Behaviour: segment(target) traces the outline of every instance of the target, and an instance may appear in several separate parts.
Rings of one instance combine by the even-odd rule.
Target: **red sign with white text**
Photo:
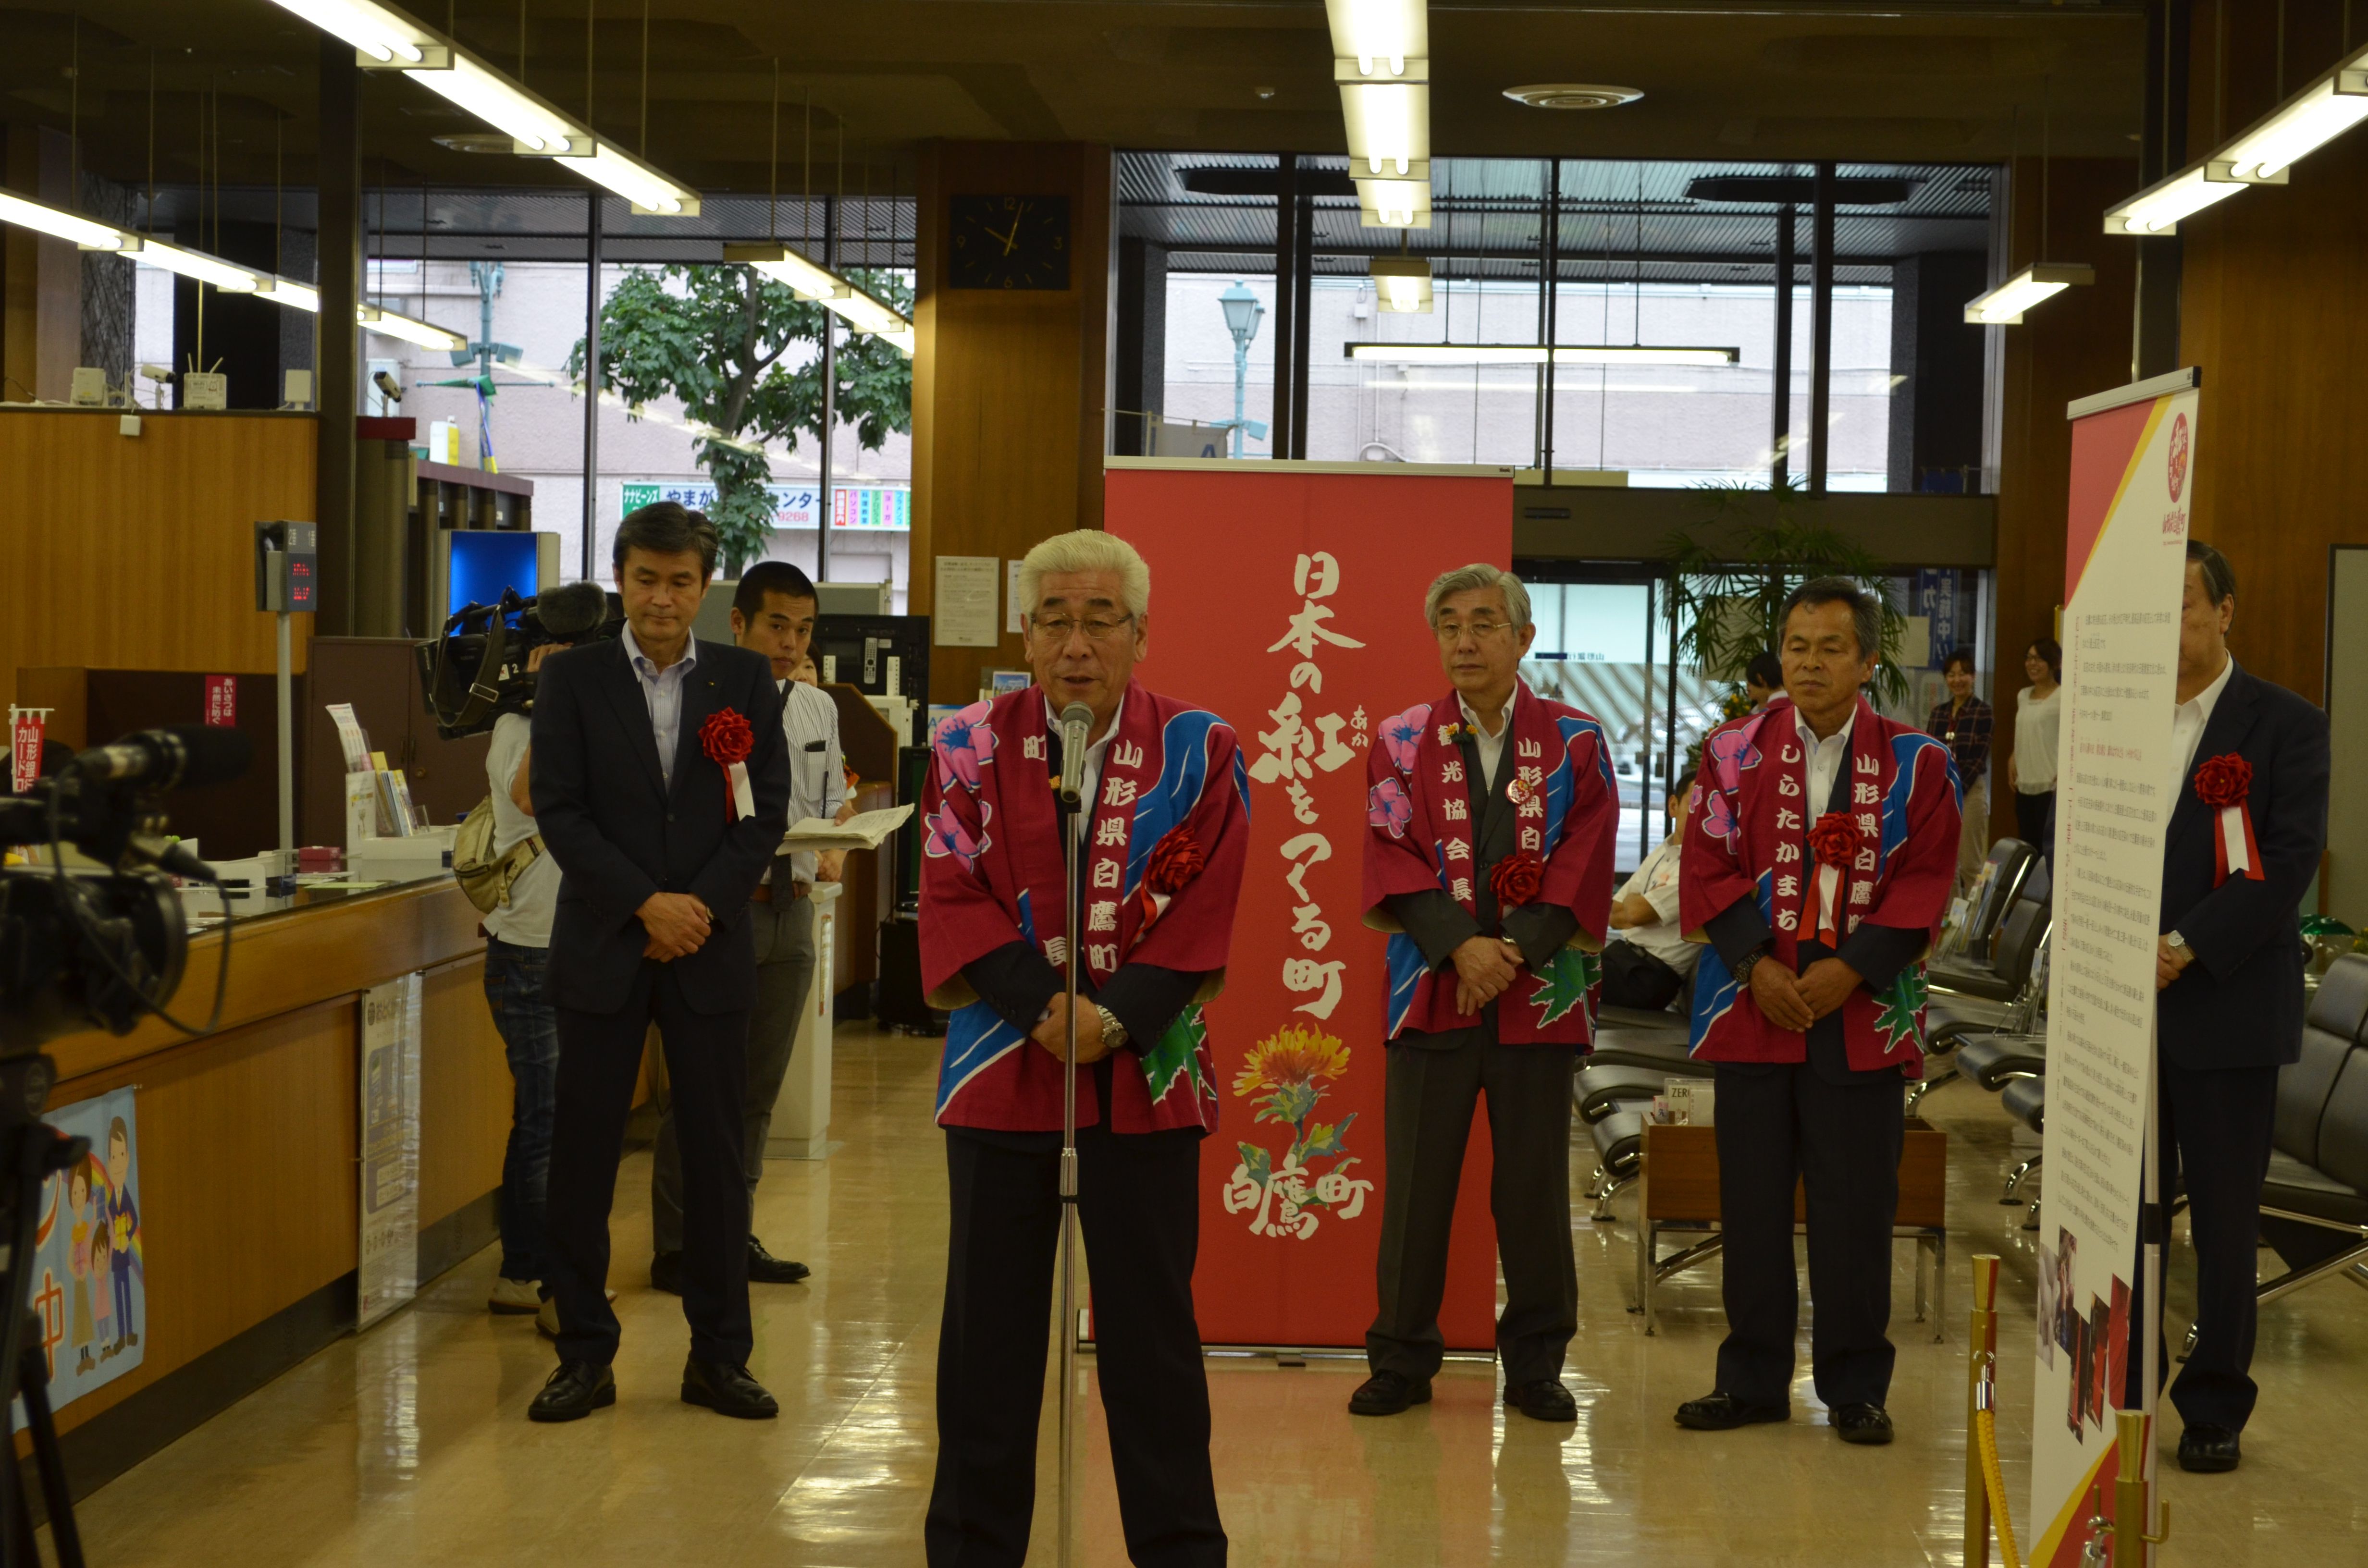
[[[1152,569],[1151,637],[1138,675],[1147,687],[1210,709],[1232,723],[1251,772],[1252,838],[1224,994],[1206,1009],[1222,1108],[1219,1130],[1202,1143],[1201,1246],[1195,1285],[1197,1320],[1206,1343],[1287,1347],[1360,1347],[1375,1312],[1375,1271],[1383,1185],[1385,937],[1361,925],[1367,753],[1381,720],[1448,688],[1421,604],[1438,574],[1474,561],[1510,566],[1511,478],[1383,470],[1368,475],[1214,462],[1185,469],[1114,467],[1106,473],[1106,528],[1140,550]],[[1459,1193],[1440,1329],[1450,1349],[1488,1350],[1494,1344],[1496,1275],[1486,1121],[1476,1117]]]
[[[48,710],[15,710],[10,737],[12,792],[18,795],[28,793],[39,778]]]
[[[204,724],[215,727],[236,727],[236,676],[224,675],[210,675],[205,677],[204,697]]]

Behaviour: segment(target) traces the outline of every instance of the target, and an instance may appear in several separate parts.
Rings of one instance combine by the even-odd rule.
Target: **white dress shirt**
[[[816,687],[791,680],[776,682],[781,693],[784,738],[791,762],[791,790],[786,821],[792,825],[808,818],[833,820],[846,799],[845,771],[836,701]],[[801,851],[790,856],[791,881],[811,886],[816,878],[817,856],[812,851]]]
[[[1522,684],[1517,679],[1513,691],[1505,703],[1499,715],[1499,726],[1493,735],[1482,725],[1466,699],[1459,692],[1458,700],[1463,722],[1473,730],[1483,778],[1479,781],[1484,791],[1493,792],[1497,778],[1501,755],[1509,733],[1510,722]]]
[[[1081,781],[1081,801],[1083,808],[1089,817],[1094,808],[1108,747],[1120,730],[1123,710],[1123,697],[1113,713],[1110,724],[1100,740],[1089,744],[1086,753]],[[1047,697],[1044,700],[1048,733],[1057,738],[1060,733],[1059,719]]]
[[[1794,708],[1796,732],[1804,746],[1805,760],[1806,807],[1803,814],[1806,826],[1814,826],[1818,816],[1828,809],[1834,782],[1848,758],[1857,708],[1853,707],[1850,715],[1833,735],[1819,740],[1798,708]],[[1850,802],[1846,796],[1840,809],[1849,810]]]
[[[650,715],[664,781],[669,790],[679,737],[684,686],[698,659],[695,636],[688,636],[682,658],[661,671],[640,648],[629,623],[622,631],[622,642],[632,667],[643,692]]]
[[[2173,743],[2180,760],[2179,784],[2182,784],[2192,774],[2201,740],[2219,699],[2228,684],[2236,666],[2233,657],[2224,655],[2224,664],[2217,676],[2193,698],[2176,706],[2174,712]]]
[[[1631,941],[1682,975],[1691,975],[1702,949],[1702,945],[1687,941],[1679,925],[1680,865],[1682,858],[1681,833],[1672,833],[1618,891],[1618,900],[1640,896],[1651,905],[1657,918],[1652,924],[1614,930],[1611,939]]]

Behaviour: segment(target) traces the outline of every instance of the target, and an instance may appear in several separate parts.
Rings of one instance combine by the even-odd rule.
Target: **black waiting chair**
[[[2308,1009],[2298,1061],[2281,1069],[2272,1151],[2261,1201],[2262,1214],[2330,1233],[2331,1249],[2314,1261],[2260,1284],[2258,1298],[2263,1303],[2337,1272],[2368,1289],[2368,956],[2349,954],[2340,957],[2322,980]]]
[[[2023,895],[2034,864],[2040,859],[2037,851],[2026,842],[2009,837],[1995,840],[1986,858],[1986,876],[1964,925],[1958,956],[1987,961],[1993,946],[1993,939],[2006,915]]]
[[[2027,982],[2041,943],[2049,932],[2051,911],[2047,903],[2027,899],[2017,901],[2000,925],[1995,958],[1984,962],[1959,959],[1936,960],[1928,965],[1927,977],[1937,1005],[1945,1009],[1964,999],[2003,1005],[2012,1000]]]

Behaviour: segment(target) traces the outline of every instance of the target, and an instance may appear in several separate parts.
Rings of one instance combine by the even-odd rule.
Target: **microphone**
[[[121,781],[157,790],[225,783],[245,774],[254,751],[250,737],[237,729],[218,726],[177,725],[141,731],[110,744],[81,752],[68,767],[90,781]]]
[[[1074,810],[1081,804],[1085,759],[1093,717],[1090,709],[1082,702],[1074,702],[1062,711],[1060,718],[1063,766],[1058,790],[1059,800],[1063,805]]]
[[[598,630],[608,617],[608,593],[596,583],[584,581],[551,588],[539,595],[535,602],[536,615],[545,631],[557,641],[571,642]]]

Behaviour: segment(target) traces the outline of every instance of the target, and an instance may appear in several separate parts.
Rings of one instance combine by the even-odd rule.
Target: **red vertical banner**
[[[1446,691],[1449,684],[1422,614],[1423,596],[1439,573],[1476,561],[1510,566],[1510,474],[1310,471],[1288,465],[1213,464],[1110,469],[1106,477],[1106,527],[1141,551],[1153,574],[1149,651],[1138,672],[1147,686],[1212,710],[1234,726],[1251,773],[1252,841],[1224,993],[1206,1011],[1221,1105],[1220,1128],[1203,1143],[1196,1315],[1207,1343],[1294,1347],[1360,1346],[1375,1310],[1375,1269],[1383,1187],[1385,937],[1361,925],[1367,753],[1382,719]],[[1440,1327],[1450,1349],[1492,1347],[1496,1305],[1495,1237],[1487,1204],[1489,1157],[1486,1121],[1476,1118],[1459,1195]]]
[[[28,792],[39,778],[47,710],[11,709],[10,754],[13,794],[22,795]]]
[[[205,676],[203,724],[214,727],[236,727],[236,676],[224,675]]]

